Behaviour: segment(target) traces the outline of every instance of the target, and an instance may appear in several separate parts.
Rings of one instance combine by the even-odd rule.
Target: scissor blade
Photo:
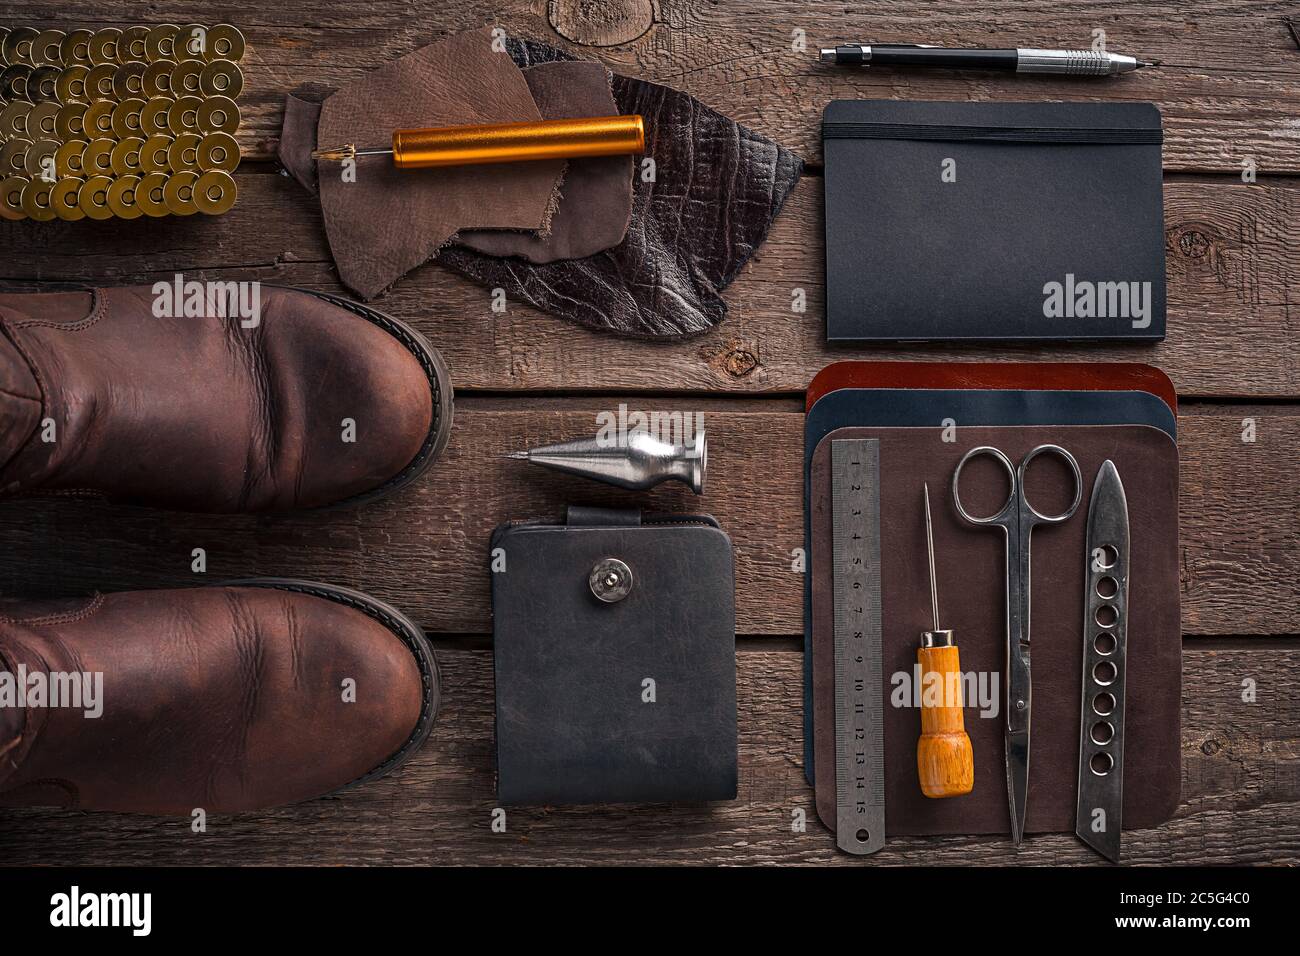
[[[1005,750],[1007,781],[1007,789],[1013,837],[1018,846],[1022,841],[1024,832],[1027,798],[1029,746],[1029,734],[1025,733],[1007,733],[1005,737]]]

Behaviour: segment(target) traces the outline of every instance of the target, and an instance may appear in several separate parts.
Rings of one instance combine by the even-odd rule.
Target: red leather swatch
[[[828,365],[815,376],[806,392],[806,410],[810,410],[817,400],[829,392],[844,388],[1000,389],[1067,390],[1081,391],[1100,390],[1146,391],[1159,396],[1177,416],[1177,397],[1173,384],[1165,373],[1152,366],[1135,363],[991,363],[977,362],[843,361]]]

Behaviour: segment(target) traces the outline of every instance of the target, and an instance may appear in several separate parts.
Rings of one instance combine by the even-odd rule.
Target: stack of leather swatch
[[[1003,737],[1008,625],[1006,546],[1001,537],[963,521],[952,500],[954,472],[963,455],[979,446],[994,446],[1015,463],[1042,443],[1062,446],[1078,461],[1083,503],[1069,520],[1034,531],[1031,588],[1033,712],[1026,831],[1041,832],[1075,830],[1082,675],[1083,622],[1089,493],[1104,461],[1113,462],[1123,483],[1132,533],[1128,604],[1126,775],[1123,798],[1124,828],[1150,827],[1172,816],[1180,795],[1180,639],[1176,395],[1167,377],[1152,367],[1131,364],[840,363],[821,371],[807,392],[805,465],[807,533],[805,759],[821,819],[836,830],[834,518],[831,465],[832,441],[865,437],[879,441],[879,526],[885,818],[889,834],[1007,833],[1010,829]],[[917,662],[918,637],[933,626],[922,486],[933,500],[933,534],[942,626],[957,633],[963,671],[987,677],[988,700],[966,698],[965,725],[974,748],[974,791],[952,799],[927,799],[918,785],[919,712],[901,692]],[[1069,470],[1034,462],[1026,491],[1034,507],[1055,512],[1077,489]],[[1008,495],[1007,475],[993,467],[962,474],[962,500],[981,502],[981,513],[995,512]]]
[[[232,175],[241,153],[233,135],[241,121],[236,99],[244,81],[238,64],[245,46],[241,31],[226,23],[213,26],[164,24],[66,32],[19,26],[0,33],[0,218],[45,221],[225,213],[235,202],[237,192]]]
[[[300,87],[287,98],[279,154],[282,164],[297,181],[319,196],[331,249],[343,283],[367,300],[382,294],[410,270],[433,259],[490,289],[586,325],[637,337],[678,338],[707,331],[727,313],[720,294],[761,242],[802,170],[797,156],[673,89],[609,73],[599,62],[579,60],[543,44],[507,38],[488,28],[458,34],[403,56],[344,88]],[[387,145],[394,130],[512,123],[623,114],[645,118],[646,155],[549,160],[401,171],[386,157],[358,158],[354,164],[316,163],[311,150],[346,142],[362,147]]]

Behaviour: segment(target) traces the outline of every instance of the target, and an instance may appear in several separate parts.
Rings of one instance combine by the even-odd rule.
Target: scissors
[[[953,474],[952,491],[955,507],[962,519],[972,525],[998,527],[1003,531],[1006,549],[1006,618],[1005,743],[1007,787],[1014,840],[1019,845],[1023,837],[1027,799],[1031,702],[1030,645],[1030,607],[1031,535],[1035,526],[1063,523],[1075,513],[1081,501],[1083,486],[1079,465],[1071,453],[1058,445],[1042,444],[1027,453],[1017,468],[1001,450],[990,446],[974,447],[961,458]],[[1049,453],[1062,458],[1071,467],[1075,488],[1074,500],[1068,509],[1057,515],[1043,515],[1026,498],[1025,481],[1027,468],[1036,457]],[[959,490],[960,476],[965,465],[977,456],[989,456],[998,461],[1008,475],[1010,488],[1007,500],[996,513],[986,516],[972,516],[962,505]]]

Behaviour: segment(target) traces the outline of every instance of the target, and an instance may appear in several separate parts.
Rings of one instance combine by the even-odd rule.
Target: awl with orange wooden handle
[[[974,770],[972,744],[964,728],[961,668],[953,631],[940,628],[937,596],[932,521],[927,484],[924,489],[925,517],[934,630],[922,632],[921,645],[917,652],[921,675],[921,733],[917,750],[917,765],[921,788],[926,797],[945,798],[963,795],[972,791]]]
[[[313,159],[339,161],[371,156],[391,156],[395,168],[410,169],[633,154],[645,151],[644,119],[638,114],[629,115],[571,118],[515,123],[394,130],[390,147],[360,147],[350,144],[312,151]]]

